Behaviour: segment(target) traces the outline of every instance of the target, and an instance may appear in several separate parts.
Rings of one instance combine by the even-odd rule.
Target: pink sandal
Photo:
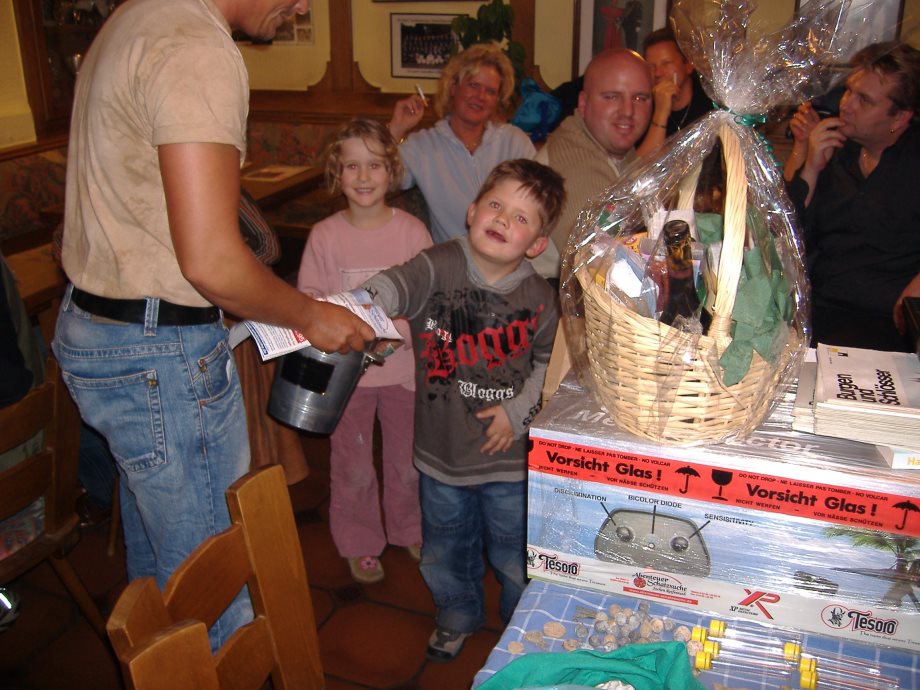
[[[362,556],[347,559],[352,577],[357,582],[363,584],[369,584],[381,581],[385,575],[382,565],[377,557],[371,556]]]

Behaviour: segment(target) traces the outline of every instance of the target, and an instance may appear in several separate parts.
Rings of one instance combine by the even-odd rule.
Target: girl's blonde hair
[[[360,138],[374,154],[382,155],[389,177],[388,191],[396,191],[402,180],[404,171],[397,144],[386,126],[379,122],[368,118],[353,118],[338,129],[332,136],[324,154],[325,166],[325,181],[330,194],[335,195],[341,192],[342,154],[342,143],[349,138]]]
[[[501,79],[497,107],[493,119],[504,119],[510,111],[515,81],[512,64],[497,42],[470,45],[462,52],[452,57],[442,71],[439,81],[437,94],[435,98],[435,111],[438,117],[442,118],[451,113],[454,105],[450,87],[460,84],[467,77],[478,73],[483,66],[489,66],[497,71]]]

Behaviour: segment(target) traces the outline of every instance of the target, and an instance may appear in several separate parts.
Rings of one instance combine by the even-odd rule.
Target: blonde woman
[[[514,84],[514,73],[510,62],[497,43],[473,45],[452,58],[442,71],[434,104],[439,120],[433,127],[405,136],[421,121],[428,103],[418,93],[397,102],[389,128],[400,145],[400,152],[406,171],[402,184],[404,190],[417,184],[426,200],[430,210],[432,240],[437,243],[466,234],[466,214],[484,180],[495,166],[504,160],[535,157],[535,150],[529,138],[523,131],[503,121],[510,110]]]

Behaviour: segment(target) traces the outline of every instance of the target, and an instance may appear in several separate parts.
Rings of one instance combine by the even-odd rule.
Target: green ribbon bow
[[[757,124],[765,124],[767,121],[767,116],[762,114],[742,114],[736,113],[725,106],[720,106],[713,101],[714,107],[725,111],[733,115],[733,120],[738,124],[752,129],[767,151],[775,166],[782,168],[781,163],[776,159],[772,143],[768,140],[764,134],[755,128]]]

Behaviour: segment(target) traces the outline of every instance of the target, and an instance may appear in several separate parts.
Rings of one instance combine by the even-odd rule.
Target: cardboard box
[[[530,577],[656,600],[720,615],[742,616],[769,624],[920,651],[920,473],[889,469],[873,446],[794,432],[774,423],[739,441],[687,448],[655,444],[617,429],[596,402],[569,378],[531,426],[528,526],[528,573]]]

